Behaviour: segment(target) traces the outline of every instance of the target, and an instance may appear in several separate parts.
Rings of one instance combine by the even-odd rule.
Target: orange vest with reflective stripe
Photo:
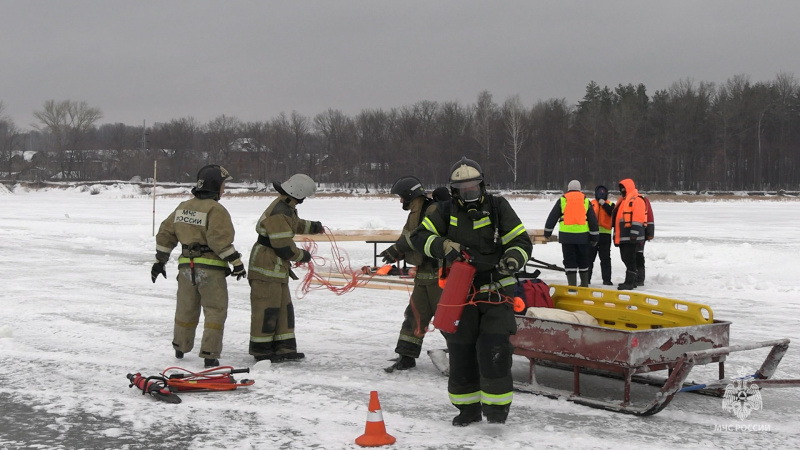
[[[610,234],[611,232],[612,224],[612,220],[611,215],[607,213],[605,209],[601,206],[596,199],[591,201],[591,204],[598,221],[599,233]],[[615,203],[607,201],[607,203],[613,207]]]
[[[569,191],[562,196],[562,222],[559,228],[561,231],[574,232],[588,232],[589,229],[586,217],[586,213],[589,207],[589,203],[584,194],[578,191]]]

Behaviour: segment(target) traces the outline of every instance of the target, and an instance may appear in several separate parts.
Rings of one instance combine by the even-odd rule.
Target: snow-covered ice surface
[[[89,188],[31,191],[18,187],[1,193],[0,241],[3,295],[0,299],[0,448],[336,449],[357,447],[353,440],[364,432],[370,390],[378,391],[387,431],[398,439],[393,448],[425,449],[562,448],[797,448],[800,441],[800,388],[762,390],[763,408],[742,421],[723,409],[720,398],[681,393],[662,413],[645,418],[598,410],[563,401],[516,392],[508,422],[503,426],[483,423],[459,429],[449,424],[456,411],[448,402],[446,380],[424,356],[414,370],[386,374],[382,369],[390,363],[409,293],[361,288],[342,296],[318,289],[298,299],[297,282],[291,282],[297,317],[297,341],[307,358],[303,363],[255,364],[247,352],[250,313],[248,283],[229,279],[230,304],[221,363],[252,371],[238,377],[255,379],[255,386],[231,392],[183,394],[181,405],[161,403],[128,386],[127,373],[157,374],[171,366],[202,370],[198,339],[195,350],[181,361],[174,359],[171,343],[176,285],[176,259],[167,266],[168,277],[151,284],[149,272],[154,253],[152,199],[129,186],[97,186],[94,196]],[[800,201],[726,201],[654,203],[657,239],[647,245],[647,293],[710,304],[716,318],[732,321],[731,342],[736,344],[788,337],[794,341],[775,375],[779,378],[800,378],[800,326],[800,260]],[[299,207],[301,217],[320,221],[331,229],[400,229],[406,214],[392,198],[311,198]],[[254,223],[273,197],[225,197],[222,201],[232,215],[237,232],[235,245],[246,257],[255,238]],[[511,199],[528,229],[542,228],[555,197],[549,200]],[[361,242],[339,242],[353,268],[373,264],[372,245]],[[758,369],[767,350],[733,353],[725,364],[729,376],[739,368]],[[618,381],[585,379],[586,386],[610,397],[622,395]],[[535,245],[534,257],[561,265],[559,244]],[[156,227],[182,198],[159,197],[156,207]],[[716,378],[716,365],[697,367],[689,377],[698,381]],[[539,379],[569,386],[571,374],[552,370]],[[612,248],[614,281],[622,282],[624,269],[616,250]],[[427,335],[423,350],[445,347],[440,333]],[[527,360],[515,356],[514,375],[520,381],[526,378]],[[564,283],[562,273],[542,271],[545,282]],[[317,255],[330,257],[330,245],[321,243]]]

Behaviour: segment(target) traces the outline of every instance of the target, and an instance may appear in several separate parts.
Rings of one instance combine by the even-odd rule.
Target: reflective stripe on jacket
[[[562,196],[560,201],[562,216],[560,222],[559,229],[561,232],[578,233],[589,232],[589,226],[587,222],[587,211],[591,205],[584,194],[578,191],[569,191]]]
[[[614,243],[618,245],[626,243],[635,243],[645,241],[646,206],[644,201],[638,192],[632,179],[626,179],[619,182],[625,187],[626,193],[626,197],[618,199],[617,206],[614,211]]]
[[[210,199],[193,198],[179,204],[177,208],[161,223],[156,239],[156,249],[159,260],[163,262],[167,261],[171,252],[178,243],[185,245],[196,244],[201,247],[207,247],[206,251],[201,256],[193,258],[195,264],[214,269],[228,269],[228,263],[224,260],[237,252],[233,244],[235,232],[229,212],[216,200]],[[179,259],[179,266],[189,264],[189,258],[183,253]]]
[[[303,251],[297,247],[293,239],[296,234],[307,234],[310,229],[310,222],[299,218],[296,211],[296,200],[286,195],[279,195],[270,205],[259,218],[255,228],[260,238],[252,247],[249,261],[248,274],[248,279],[288,282],[291,261],[300,261],[303,255]]]
[[[592,200],[591,203],[592,208],[594,211],[597,218],[599,231],[602,234],[610,234],[612,226],[612,219],[611,215],[606,210],[597,200]],[[613,211],[614,203],[612,202],[606,201],[606,204],[610,206]]]

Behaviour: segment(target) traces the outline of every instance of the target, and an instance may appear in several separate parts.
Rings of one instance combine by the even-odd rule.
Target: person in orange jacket
[[[589,201],[581,191],[581,183],[577,180],[573,180],[568,183],[567,192],[556,201],[545,223],[544,232],[545,237],[550,237],[557,223],[559,225],[559,242],[562,247],[563,262],[568,283],[572,286],[578,286],[577,280],[579,275],[581,287],[589,287],[589,260],[590,249],[597,244],[599,236],[597,219]]]
[[[591,201],[591,206],[597,218],[599,231],[599,236],[598,245],[590,248],[589,253],[589,266],[588,270],[589,278],[589,283],[591,283],[594,261],[599,257],[603,285],[613,285],[611,279],[612,271],[610,251],[611,247],[611,240],[612,216],[615,204],[616,203],[608,201],[608,189],[602,185],[598,185],[595,190],[595,199]]]
[[[615,246],[619,247],[621,258],[626,267],[625,281],[617,286],[619,290],[633,290],[636,286],[637,268],[636,253],[641,243],[645,241],[645,225],[647,220],[645,200],[639,195],[632,179],[628,178],[619,182],[620,197],[612,215],[612,226],[614,230],[614,240]]]

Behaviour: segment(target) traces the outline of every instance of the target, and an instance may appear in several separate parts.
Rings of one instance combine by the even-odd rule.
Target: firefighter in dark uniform
[[[194,345],[195,333],[202,307],[204,318],[204,327],[199,356],[204,358],[205,367],[217,367],[222,349],[224,326],[227,317],[228,297],[226,278],[229,274],[239,279],[246,276],[240,253],[233,247],[234,229],[229,213],[219,202],[226,180],[230,178],[228,172],[218,165],[207,165],[198,172],[196,186],[191,190],[195,198],[182,202],[161,224],[156,239],[156,261],[151,268],[151,278],[154,283],[159,273],[166,278],[165,266],[173,249],[178,243],[183,244],[178,266],[178,287],[173,340],[172,344],[177,358],[183,358],[184,353],[191,351]],[[233,270],[229,270],[229,263],[233,265]]]
[[[256,227],[258,238],[251,251],[248,277],[251,288],[251,319],[249,353],[258,361],[269,359],[272,363],[302,360],[306,355],[298,352],[295,335],[295,316],[288,284],[288,278],[298,279],[291,270],[291,262],[308,262],[312,257],[307,250],[298,248],[293,241],[295,234],[319,234],[324,232],[321,222],[299,219],[295,207],[316,192],[316,183],[306,174],[295,174],[283,183],[274,182],[273,186],[279,194],[259,218]]]
[[[581,186],[579,180],[571,180],[568,184],[567,192],[556,201],[545,223],[544,232],[545,237],[550,237],[556,224],[559,224],[559,231],[558,240],[562,248],[563,262],[568,282],[570,286],[578,286],[577,280],[579,275],[581,287],[588,287],[589,279],[589,249],[597,244],[599,234],[596,216],[590,206],[590,202],[581,191]]]
[[[452,421],[454,426],[465,426],[482,420],[482,412],[490,423],[505,423],[512,400],[513,386],[511,371],[513,349],[508,336],[516,333],[516,325],[511,298],[513,298],[514,274],[528,261],[533,244],[518,216],[505,198],[487,194],[481,167],[474,161],[463,158],[451,168],[450,181],[452,201],[436,203],[434,208],[412,234],[411,241],[415,248],[422,249],[425,255],[444,260],[448,265],[462,258],[465,252],[476,271],[470,291],[473,302],[465,306],[455,333],[444,333],[448,346],[450,369],[448,388],[451,403],[461,411]]]
[[[612,269],[610,253],[611,245],[611,233],[612,223],[611,214],[612,216],[615,203],[608,201],[608,191],[606,186],[600,185],[595,188],[595,199],[591,201],[591,206],[594,212],[598,222],[599,234],[598,244],[590,248],[589,261],[589,283],[591,283],[594,261],[599,255],[602,280],[602,285],[613,285],[611,279],[612,273]]]
[[[427,210],[435,200],[428,198],[419,179],[412,176],[406,176],[396,180],[391,189],[391,193],[400,197],[403,209],[409,212],[402,234],[395,243],[381,253],[384,263],[391,264],[404,259],[406,263],[416,266],[410,304],[405,309],[404,317],[395,351],[399,356],[392,365],[384,370],[390,373],[396,370],[406,370],[416,366],[416,360],[420,355],[425,331],[436,310],[442,290],[438,282],[438,260],[426,256],[413,247],[410,241],[410,235],[422,220]]]

